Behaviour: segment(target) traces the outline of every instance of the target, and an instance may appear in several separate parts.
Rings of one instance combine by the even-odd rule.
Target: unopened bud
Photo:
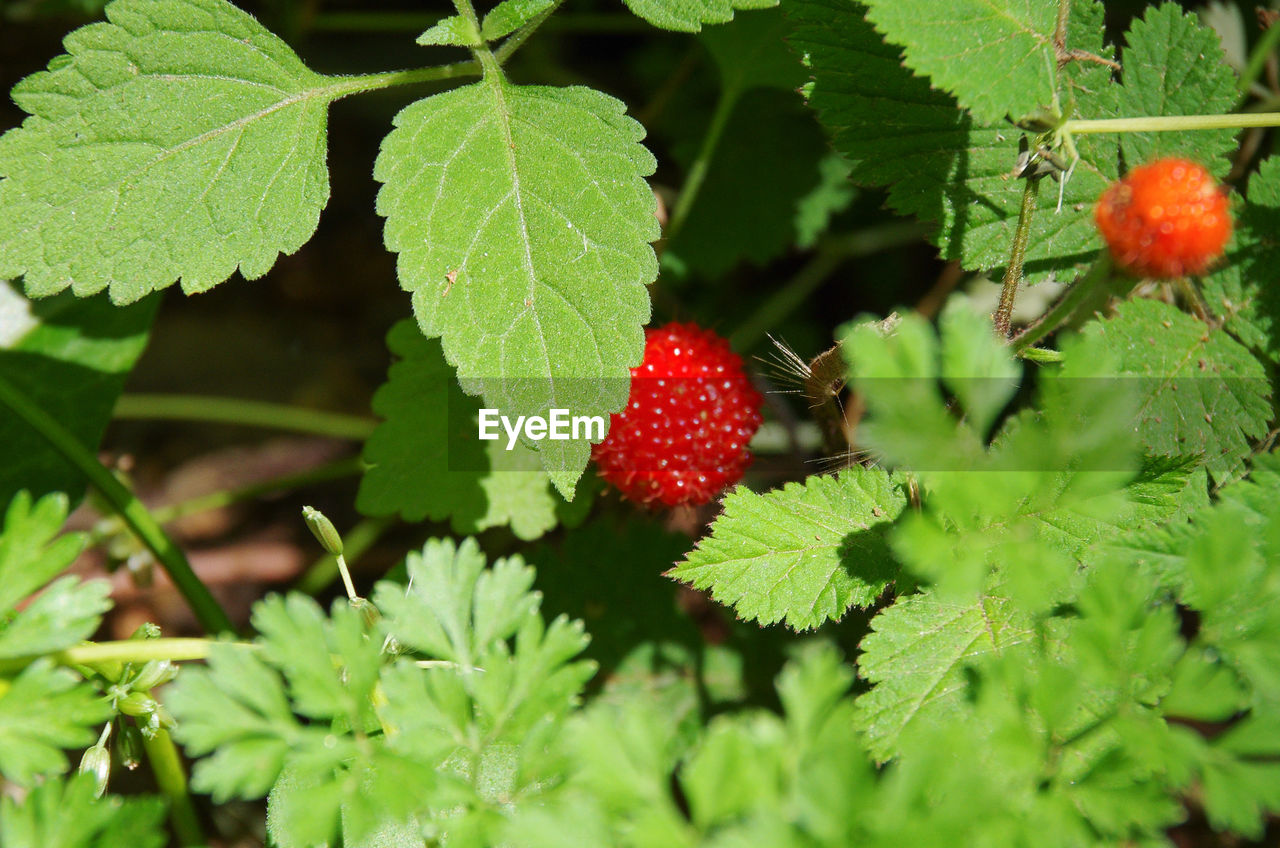
[[[339,557],[343,552],[343,543],[341,538],[333,524],[324,514],[310,506],[304,506],[302,510],[303,517],[315,537],[329,554]]]
[[[137,691],[147,691],[157,686],[170,681],[176,676],[178,670],[176,665],[168,660],[151,660],[144,664],[139,672],[130,683],[133,689]]]
[[[96,745],[87,749],[82,757],[79,767],[79,773],[92,775],[95,781],[96,791],[96,796],[101,797],[105,792],[110,774],[111,766],[111,756],[109,750],[101,745]]]
[[[117,742],[117,750],[121,763],[126,769],[133,770],[140,765],[144,748],[142,735],[138,727],[131,722],[124,720],[119,720],[116,738]]]
[[[154,714],[158,705],[154,698],[144,692],[134,691],[117,701],[117,709],[123,714],[136,717],[149,717]]]

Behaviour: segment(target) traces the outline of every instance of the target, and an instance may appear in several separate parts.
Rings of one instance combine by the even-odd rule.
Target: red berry
[[[1133,169],[1125,178],[1109,186],[1101,196],[1095,210],[1097,225],[1118,267],[1138,276],[1165,279],[1201,274],[1222,254],[1231,233],[1232,225],[1228,199],[1205,169],[1191,161],[1178,158],[1164,158]]]
[[[629,400],[623,411],[612,416],[608,437],[592,450],[601,475],[629,499],[642,504],[705,504],[727,486],[739,481],[751,460],[747,445],[761,423],[761,397],[744,373],[742,361],[716,333],[691,324],[672,323],[646,332],[646,347],[641,364],[633,369]]]

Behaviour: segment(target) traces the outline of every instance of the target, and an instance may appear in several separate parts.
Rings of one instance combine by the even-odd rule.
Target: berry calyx
[[[632,382],[626,408],[612,416],[608,437],[592,449],[601,475],[629,499],[647,505],[703,504],[742,477],[751,460],[747,445],[760,425],[762,399],[743,370],[741,357],[733,353],[725,339],[692,323],[673,323],[647,331],[645,352],[641,364],[631,370]]]
[[[1170,279],[1203,273],[1222,255],[1232,230],[1229,202],[1211,174],[1198,164],[1182,158],[1163,158],[1135,168],[1104,191],[1095,209],[1095,220],[1117,266],[1137,276],[1161,279]]]

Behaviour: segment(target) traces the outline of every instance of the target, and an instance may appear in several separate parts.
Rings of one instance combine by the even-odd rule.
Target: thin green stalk
[[[683,227],[695,203],[718,144],[739,97],[739,91],[735,88],[724,88],[721,93],[695,160],[682,186],[669,222],[663,235],[666,242],[671,244]]]
[[[1280,112],[1209,115],[1169,116],[1104,119],[1073,119],[1063,122],[1061,129],[1067,133],[1078,134],[1207,130],[1220,129],[1237,129],[1280,126]]]
[[[213,633],[232,632],[234,628],[228,616],[194,572],[181,550],[158,524],[138,498],[131,492],[66,428],[5,379],[0,378],[0,404],[6,406],[42,437],[73,466],[77,468],[111,505],[161,564],[204,628]]]
[[[63,666],[95,666],[108,663],[130,663],[141,664],[152,660],[189,661],[206,659],[213,645],[226,644],[249,648],[254,648],[251,642],[227,642],[206,638],[158,638],[154,639],[132,639],[104,642],[87,642],[50,655],[53,661]],[[10,674],[21,670],[40,657],[31,656],[0,659],[0,674]]]
[[[495,57],[498,63],[502,64],[539,28],[544,24],[547,20],[560,6],[565,0],[556,0],[554,2],[508,37],[498,48],[495,52]]]
[[[1005,271],[999,303],[993,318],[993,323],[996,334],[1002,338],[1008,335],[1018,288],[1021,282],[1025,257],[1030,238],[1030,229],[1040,182],[1040,178],[1028,177],[1024,188],[1019,216],[1016,228],[1009,261]]]
[[[151,737],[143,736],[143,744],[160,792],[168,801],[170,818],[180,846],[184,848],[207,845],[207,840],[200,824],[188,789],[187,778],[176,746],[168,732],[161,728]]]
[[[869,255],[916,242],[928,232],[927,226],[914,222],[896,222],[869,228],[822,242],[813,256],[794,276],[780,286],[743,321],[730,337],[731,346],[740,352],[748,351],[765,338],[770,329],[776,327],[793,314],[830,276],[842,263],[850,258]]]
[[[381,537],[384,532],[395,524],[395,519],[386,517],[362,520],[342,536],[343,540],[344,555],[353,561],[364,553]],[[331,555],[326,555],[314,562],[292,587],[296,590],[314,595],[324,591],[339,575],[338,559]]]
[[[1011,341],[1014,350],[1020,352],[1028,349],[1053,332],[1066,322],[1097,288],[1109,279],[1112,268],[1109,258],[1104,254],[1088,269],[1042,317],[1014,337]]]
[[[443,81],[462,77],[479,75],[481,67],[475,60],[413,69],[360,75],[327,77],[327,84],[313,94],[327,99],[334,100],[351,95],[399,86]]]
[[[1272,25],[1266,29],[1250,54],[1247,64],[1238,81],[1238,89],[1246,96],[1252,85],[1258,78],[1264,68],[1269,57],[1280,43],[1280,26]]]
[[[253,400],[192,395],[135,394],[121,396],[114,410],[114,418],[133,420],[185,420],[284,430],[332,438],[362,441],[369,437],[378,424],[375,420],[358,416]]]

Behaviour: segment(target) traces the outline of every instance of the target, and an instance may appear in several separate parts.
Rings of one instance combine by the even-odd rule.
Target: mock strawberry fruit
[[[1118,267],[1138,276],[1162,279],[1201,274],[1221,256],[1231,233],[1232,225],[1228,199],[1210,173],[1196,163],[1181,158],[1164,158],[1136,168],[1104,191],[1094,212],[1097,225]]]
[[[623,411],[612,416],[608,437],[592,450],[601,475],[629,499],[642,504],[703,504],[740,479],[751,460],[747,445],[761,423],[760,407],[763,400],[744,373],[742,361],[719,335],[690,323],[672,323],[660,328],[647,330],[645,352],[641,364],[633,369],[629,400]]]

